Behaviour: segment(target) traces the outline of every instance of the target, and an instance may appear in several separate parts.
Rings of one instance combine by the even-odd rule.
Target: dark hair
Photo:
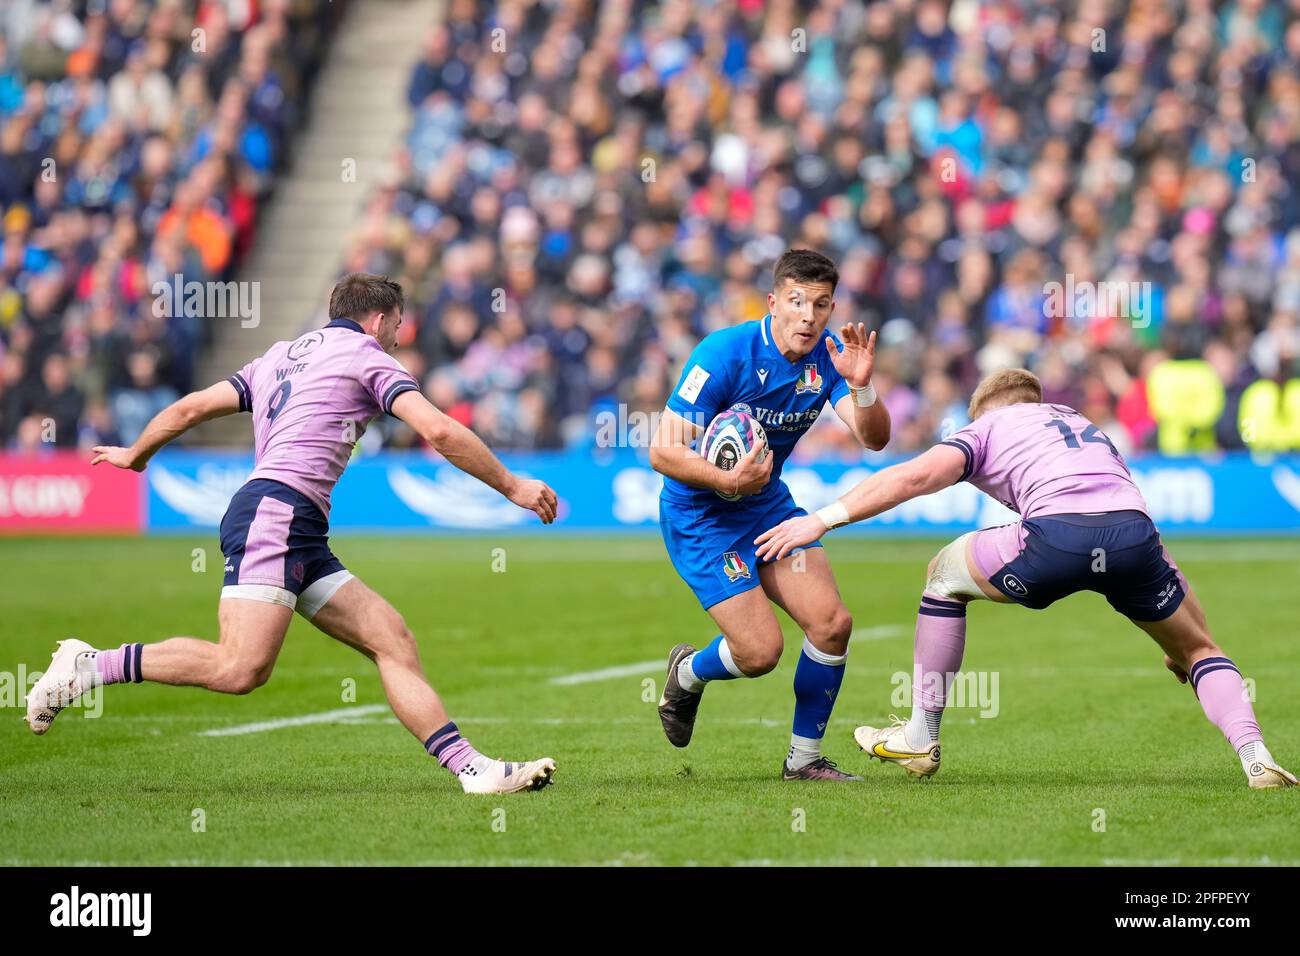
[[[394,308],[400,310],[404,308],[404,294],[401,286],[387,277],[368,273],[355,272],[346,275],[336,283],[331,293],[329,305],[329,317],[358,320],[374,312],[390,313]]]
[[[803,283],[830,283],[833,292],[839,281],[839,273],[833,261],[825,255],[810,249],[797,249],[791,248],[782,254],[776,262],[773,273],[774,289],[779,289],[785,280],[790,280]]]

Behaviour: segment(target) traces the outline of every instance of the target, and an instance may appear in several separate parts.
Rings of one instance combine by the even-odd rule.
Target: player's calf
[[[1172,672],[1183,682],[1190,684],[1206,716],[1222,733],[1237,754],[1250,787],[1254,789],[1284,788],[1298,786],[1296,777],[1278,764],[1267,748],[1245,683],[1235,663],[1225,655],[1211,637],[1203,610],[1175,567],[1178,582],[1173,597],[1182,599],[1167,617],[1156,621],[1133,620],[1164,649]]]

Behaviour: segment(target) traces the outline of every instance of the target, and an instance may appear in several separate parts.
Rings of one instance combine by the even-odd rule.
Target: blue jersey
[[[704,427],[721,411],[737,406],[752,415],[765,430],[774,459],[771,479],[760,493],[731,504],[711,490],[692,487],[671,478],[664,478],[662,497],[666,503],[731,510],[769,507],[776,497],[784,493],[780,477],[783,466],[800,437],[814,424],[828,399],[833,404],[849,393],[849,386],[834,367],[822,335],[811,352],[791,363],[781,352],[772,337],[771,315],[709,334],[693,351],[666,405],[669,410]]]

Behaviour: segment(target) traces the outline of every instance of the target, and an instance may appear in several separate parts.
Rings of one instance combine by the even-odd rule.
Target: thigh
[[[329,636],[357,650],[371,658],[415,652],[414,640],[398,611],[385,599],[354,576],[350,576],[315,613],[311,620],[312,624]]]
[[[761,565],[760,575],[765,593],[790,616],[806,635],[820,634],[828,623],[847,613],[826,554],[822,548],[800,549],[777,562]]]
[[[1021,522],[979,530],[965,536],[964,556],[968,573],[986,598],[997,603],[1014,603],[1013,598],[992,583],[998,571],[1015,560],[1023,549],[1025,533]]]
[[[755,588],[726,599],[709,607],[708,612],[724,635],[735,659],[750,659],[779,651],[785,641],[775,614],[763,589]]]
[[[1204,613],[1195,595],[1187,590],[1181,602],[1171,615],[1160,620],[1144,620],[1130,618],[1135,625],[1152,637],[1169,658],[1181,666],[1185,672],[1200,659],[1221,654],[1210,633]]]
[[[219,602],[218,614],[220,631],[219,644],[223,652],[250,669],[268,673],[273,667],[283,643],[294,609],[279,602],[246,598],[224,597]]]

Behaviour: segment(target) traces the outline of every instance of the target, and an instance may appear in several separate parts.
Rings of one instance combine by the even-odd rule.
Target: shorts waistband
[[[314,501],[301,491],[283,482],[270,478],[253,478],[245,483],[239,490],[240,493],[271,497],[303,509],[313,518],[325,521],[325,515]]]
[[[1139,520],[1150,520],[1148,516],[1141,511],[1129,509],[1120,511],[1099,513],[1070,513],[1046,515],[1039,515],[1027,521],[1040,521],[1049,520],[1082,527],[1107,527]]]

